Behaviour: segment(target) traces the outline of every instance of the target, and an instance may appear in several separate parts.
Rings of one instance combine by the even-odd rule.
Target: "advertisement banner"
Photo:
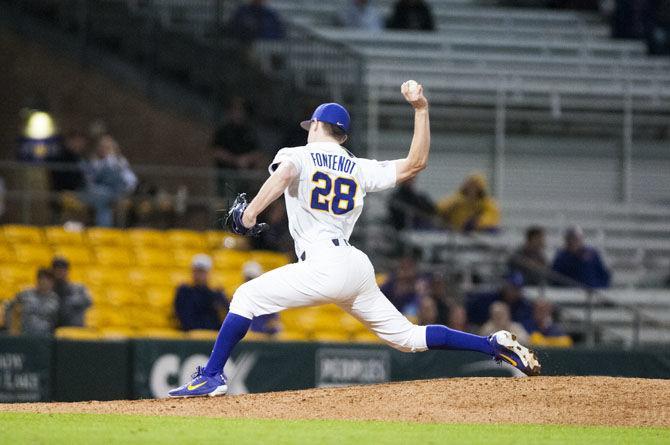
[[[50,380],[52,365],[52,346],[53,340],[46,338],[20,337],[10,337],[0,336],[0,402],[33,402],[50,400]]]

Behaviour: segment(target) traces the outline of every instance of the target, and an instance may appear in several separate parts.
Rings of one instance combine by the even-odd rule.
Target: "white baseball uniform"
[[[382,293],[376,283],[373,266],[365,254],[348,243],[353,228],[362,211],[366,194],[391,188],[396,185],[396,168],[394,160],[382,162],[355,157],[337,143],[319,142],[297,147],[283,148],[276,155],[270,166],[271,174],[281,162],[291,162],[299,174],[284,192],[290,232],[294,240],[298,262],[268,272],[244,284],[235,292],[230,307],[231,312],[248,318],[280,311],[289,308],[334,303],[357,318],[388,344],[400,350],[413,352],[426,350],[425,326],[415,326],[397,310]]]

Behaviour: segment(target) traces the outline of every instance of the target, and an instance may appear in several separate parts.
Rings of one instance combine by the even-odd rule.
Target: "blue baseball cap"
[[[343,130],[348,135],[350,128],[350,117],[348,111],[342,105],[335,103],[325,103],[318,106],[313,113],[311,119],[301,122],[300,126],[309,132],[311,122],[316,121],[326,122],[336,126]]]
[[[512,286],[518,288],[522,288],[524,285],[524,279],[523,274],[522,274],[518,271],[512,271],[505,277],[505,281]]]

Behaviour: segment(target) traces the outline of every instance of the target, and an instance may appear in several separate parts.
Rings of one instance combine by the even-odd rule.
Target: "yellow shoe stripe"
[[[511,358],[501,353],[500,352],[500,357],[504,359],[509,363],[514,366],[517,367],[517,362]]]

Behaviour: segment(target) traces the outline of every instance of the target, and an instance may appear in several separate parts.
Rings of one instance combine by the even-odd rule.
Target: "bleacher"
[[[211,287],[223,289],[229,299],[243,280],[242,265],[251,260],[258,262],[267,272],[290,262],[285,255],[273,252],[248,250],[245,238],[218,231],[199,232],[183,230],[118,229],[92,228],[81,231],[71,231],[61,227],[39,227],[15,225],[0,226],[0,307],[22,289],[34,286],[36,271],[39,267],[49,267],[54,255],[64,256],[71,264],[71,280],[87,285],[93,300],[93,306],[86,312],[86,328],[63,327],[57,330],[56,335],[65,338],[88,339],[108,339],[141,337],[214,339],[217,331],[193,331],[186,333],[179,331],[173,308],[175,289],[179,284],[190,282],[190,263],[195,254],[206,253],[212,256],[214,266],[210,278]],[[289,310],[281,313],[282,331],[274,339],[297,341],[313,340],[322,341],[378,341],[363,325],[334,305],[320,307]],[[269,339],[264,335],[249,333],[248,339]]]

